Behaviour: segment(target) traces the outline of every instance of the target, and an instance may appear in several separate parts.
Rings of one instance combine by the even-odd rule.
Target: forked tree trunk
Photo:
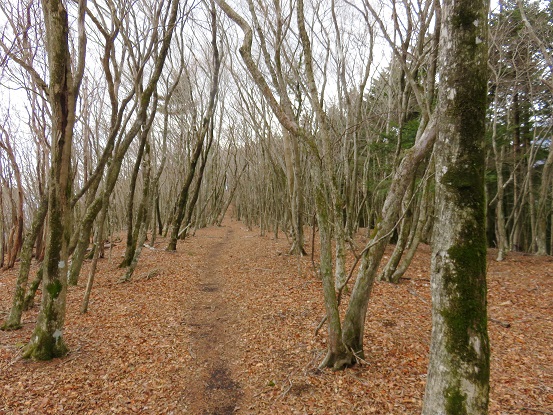
[[[430,179],[425,186],[421,199],[421,202],[418,215],[417,222],[413,227],[414,227],[413,235],[410,241],[408,249],[403,255],[401,261],[390,278],[391,282],[398,283],[407,270],[413,259],[423,235],[425,229],[430,221],[428,209],[429,201],[429,193]]]
[[[387,244],[398,219],[403,197],[410,185],[420,163],[428,154],[432,148],[436,137],[436,117],[434,113],[428,121],[421,128],[421,133],[415,144],[404,157],[395,173],[382,210],[382,219],[377,225],[374,233],[363,253],[356,280],[344,319],[343,332],[343,339],[348,349],[353,350],[358,357],[364,358],[363,339],[367,309],[378,267],[382,259]]]
[[[407,245],[410,240],[413,240],[410,237],[414,231],[413,219],[412,208],[411,206],[412,200],[411,200],[414,189],[414,178],[413,176],[411,186],[409,187],[403,202],[403,217],[400,224],[398,240],[392,253],[382,272],[379,276],[378,279],[382,281],[398,283],[397,281],[393,281],[392,277],[396,270],[402,258]]]
[[[190,188],[194,177],[197,164],[200,158],[203,146],[214,116],[219,83],[219,72],[221,61],[217,45],[216,18],[215,7],[212,3],[212,8],[210,12],[211,16],[212,43],[213,63],[214,67],[212,76],[208,107],[197,135],[197,139],[194,150],[192,154],[188,172],[173,211],[174,214],[171,225],[171,233],[169,242],[166,250],[175,252],[181,228],[185,215],[189,196]]]
[[[443,0],[440,60],[440,89],[438,103],[440,114],[439,128],[440,134],[435,147],[436,165],[436,208],[437,216],[434,230],[431,277],[432,295],[432,328],[429,369],[422,414],[427,415],[443,414],[448,415],[486,415],[488,408],[489,382],[489,341],[487,332],[486,245],[486,211],[484,187],[485,165],[484,135],[487,100],[487,0]]]
[[[328,333],[327,354],[319,366],[321,368],[328,367],[334,369],[342,369],[353,364],[355,360],[351,352],[346,347],[342,340],[342,333],[341,322],[337,302],[332,265],[331,222],[329,215],[329,204],[324,195],[322,189],[318,188],[316,192],[317,216],[319,226],[320,242],[320,262],[319,269],[323,287],[324,301],[328,325]]]

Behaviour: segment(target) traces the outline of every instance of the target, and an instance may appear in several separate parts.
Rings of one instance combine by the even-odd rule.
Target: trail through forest
[[[210,235],[218,241],[209,248],[204,262],[198,269],[200,276],[199,284],[192,288],[192,299],[185,307],[183,324],[189,328],[191,337],[189,353],[197,363],[198,370],[192,383],[190,396],[191,412],[206,415],[232,415],[237,409],[242,393],[239,385],[233,378],[233,367],[238,366],[237,352],[234,346],[238,343],[236,328],[238,323],[229,298],[232,290],[223,268],[228,259],[224,254],[236,242],[233,237],[234,233],[232,228],[218,228],[220,235]]]
[[[118,283],[124,271],[117,268],[125,245],[121,241],[101,260],[88,314],[79,314],[89,263],[84,267],[78,287],[69,289],[65,337],[71,352],[67,357],[44,363],[21,360],[21,349],[28,341],[37,316],[37,307],[24,315],[22,331],[0,332],[0,414],[184,414],[201,415],[258,414],[420,414],[425,382],[430,331],[429,247],[422,245],[404,281],[397,285],[377,283],[368,313],[365,341],[366,362],[342,372],[316,370],[325,352],[325,329],[315,336],[314,331],[324,314],[320,283],[309,257],[287,256],[289,242],[281,232],[276,240],[273,234],[261,236],[258,229],[248,230],[242,223],[227,219],[222,226],[203,229],[179,244],[176,253],[164,251],[166,240],[158,239],[154,249],[146,249],[131,282]],[[553,258],[511,253],[503,263],[493,261],[495,252],[489,251],[489,325],[492,348],[490,413],[494,415],[515,414],[553,414]],[[0,319],[4,319],[9,310],[17,269],[0,272]],[[361,247],[365,240],[361,233],[356,243]]]

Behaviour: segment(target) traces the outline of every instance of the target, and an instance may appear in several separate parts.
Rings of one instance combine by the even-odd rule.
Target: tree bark
[[[18,255],[22,247],[23,239],[23,232],[24,218],[23,214],[24,196],[23,191],[24,191],[21,178],[21,173],[14,154],[7,131],[0,125],[0,132],[5,136],[5,140],[0,142],[0,147],[5,151],[12,166],[17,188],[17,202],[16,204],[10,191],[10,198],[12,202],[12,227],[8,241],[8,249],[7,254],[6,269],[13,268],[15,264]]]
[[[422,414],[426,415],[443,414],[453,415],[466,414],[487,414],[489,389],[489,341],[487,332],[486,243],[485,194],[484,190],[485,164],[484,136],[487,99],[487,0],[444,0],[443,5],[440,59],[440,87],[438,105],[440,113],[439,136],[436,145],[436,207],[437,217],[434,230],[431,279],[432,293],[432,328],[429,369]]]
[[[68,16],[64,4],[61,0],[43,0],[42,4],[46,31],[46,42],[50,80],[49,87],[49,98],[51,110],[51,147],[52,151],[48,190],[48,231],[44,264],[42,300],[37,322],[29,343],[23,353],[24,357],[39,360],[47,360],[64,355],[68,350],[63,338],[63,328],[65,316],[68,258],[68,250],[71,234],[71,200],[72,190],[71,157],[76,108],[76,101],[84,68],[85,39],[84,32],[84,22],[85,0],[79,2],[79,59],[75,76],[72,69],[68,35],[69,31]]]
[[[21,254],[21,262],[11,309],[7,319],[2,327],[5,330],[21,329],[21,318],[24,307],[24,303],[34,244],[37,238],[39,232],[42,228],[47,212],[48,200],[45,195],[41,201],[39,206],[34,216],[33,221],[25,237]]]

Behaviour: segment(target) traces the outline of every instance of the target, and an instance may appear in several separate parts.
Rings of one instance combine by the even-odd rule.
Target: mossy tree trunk
[[[434,229],[431,278],[432,294],[432,330],[429,368],[422,414],[435,414],[466,415],[487,414],[489,389],[489,343],[487,331],[486,246],[486,208],[484,188],[485,164],[484,136],[487,99],[487,18],[488,0],[444,0],[442,7],[441,49],[439,62],[441,83],[438,101],[440,115],[439,134],[435,149],[436,161],[436,221]]]
[[[42,282],[43,275],[44,269],[44,264],[43,262],[38,270],[36,275],[34,279],[31,283],[27,291],[23,304],[23,311],[26,311],[30,309],[34,306],[34,299],[39,286]]]
[[[21,327],[21,318],[24,307],[24,303],[32,257],[33,248],[39,232],[42,228],[47,213],[48,203],[48,199],[45,194],[42,199],[38,208],[34,215],[33,221],[25,236],[21,253],[21,261],[11,309],[7,319],[1,329],[8,330],[17,329]]]
[[[68,351],[62,335],[65,316],[65,301],[67,285],[68,250],[71,234],[70,224],[71,218],[72,177],[71,172],[71,156],[76,107],[76,100],[84,70],[84,56],[86,44],[84,25],[85,1],[79,2],[79,59],[73,75],[69,45],[69,34],[68,15],[62,0],[43,0],[42,4],[46,34],[46,43],[49,72],[49,101],[51,109],[51,160],[48,189],[48,229],[44,267],[42,300],[37,322],[29,343],[23,353],[24,357],[40,360],[47,360],[64,355]]]

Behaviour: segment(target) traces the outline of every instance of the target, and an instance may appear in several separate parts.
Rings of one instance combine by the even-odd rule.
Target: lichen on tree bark
[[[489,343],[487,331],[486,296],[486,230],[484,181],[485,167],[484,138],[487,89],[487,2],[479,0],[446,0],[442,6],[441,52],[439,61],[441,85],[439,96],[439,137],[435,146],[436,166],[436,219],[433,243],[431,286],[433,303],[430,359],[423,414],[487,414],[489,389]]]

